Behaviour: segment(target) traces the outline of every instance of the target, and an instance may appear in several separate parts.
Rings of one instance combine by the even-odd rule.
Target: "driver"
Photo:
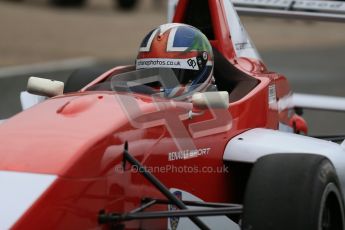
[[[176,77],[170,80],[175,80],[176,84],[175,87],[168,87],[161,86],[160,90],[165,97],[172,98],[188,99],[196,92],[200,92],[216,90],[213,75],[213,55],[212,48],[208,39],[201,31],[189,25],[177,23],[168,23],[160,26],[146,35],[141,44],[136,61],[136,70],[143,69],[156,68],[170,70],[174,74],[162,74],[162,77]]]

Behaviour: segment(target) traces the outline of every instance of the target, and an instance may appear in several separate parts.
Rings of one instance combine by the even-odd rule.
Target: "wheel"
[[[87,0],[49,0],[50,4],[55,5],[53,6],[64,7],[81,7],[85,5],[86,1]]]
[[[337,176],[334,168],[330,161],[326,158],[321,156],[308,154],[278,154],[276,155],[271,155],[260,158],[254,166],[247,184],[244,201],[244,210],[242,222],[242,230],[309,230],[344,230],[344,204]]]
[[[138,1],[136,0],[114,0],[118,8],[125,10],[130,10],[134,8],[137,4]]]
[[[89,68],[85,68],[74,71],[70,76],[66,82],[64,90],[64,94],[65,93],[75,92],[81,89],[91,82],[107,70],[109,70],[107,68],[95,67],[91,67]]]

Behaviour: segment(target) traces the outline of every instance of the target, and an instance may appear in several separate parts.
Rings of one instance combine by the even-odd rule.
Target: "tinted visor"
[[[211,73],[212,69],[212,66],[207,66],[202,69],[198,70],[178,69],[173,69],[171,70],[175,73],[174,74],[181,85],[192,84],[192,85],[196,84],[200,84],[206,81]]]

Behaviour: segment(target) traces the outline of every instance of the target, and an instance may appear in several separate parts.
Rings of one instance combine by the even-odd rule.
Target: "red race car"
[[[306,122],[295,111],[299,112],[301,107],[340,110],[344,110],[344,100],[293,94],[285,77],[266,68],[242,25],[230,0],[180,0],[177,6],[173,22],[191,25],[199,29],[207,38],[212,46],[214,58],[213,80],[218,90],[194,92],[185,100],[169,97],[156,83],[167,84],[166,79],[175,72],[158,69],[138,68],[138,65],[163,65],[162,60],[137,61],[137,66],[125,66],[113,68],[95,79],[82,89],[77,92],[63,94],[63,83],[34,78],[29,81],[28,92],[51,97],[0,124],[0,217],[0,229],[214,229],[276,229],[285,230],[298,229],[339,230],[344,229],[345,149],[344,137],[333,137],[332,141],[308,137]],[[189,68],[194,68],[204,61],[206,66],[212,59],[203,52],[199,59],[189,58],[186,63],[164,62],[170,65],[185,65]],[[141,51],[149,50],[153,39],[164,39],[152,32],[143,41]],[[168,39],[166,45],[177,52],[186,41],[172,41]],[[172,28],[160,29],[167,31]]]

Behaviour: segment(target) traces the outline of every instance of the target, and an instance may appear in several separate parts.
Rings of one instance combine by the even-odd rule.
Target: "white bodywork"
[[[233,161],[240,162],[255,163],[257,159],[266,155],[283,153],[287,154],[292,153],[311,154],[315,154],[327,157],[333,164],[337,172],[344,197],[345,195],[345,141],[340,145],[332,142],[295,134],[260,128],[256,128],[245,132],[235,137],[227,144],[223,158],[226,161]]]
[[[1,214],[0,223],[0,229],[10,229],[17,221],[32,205],[46,190],[56,179],[56,175],[48,175],[28,173],[24,173],[5,171],[0,171],[0,182],[1,186],[0,195],[0,216]]]

